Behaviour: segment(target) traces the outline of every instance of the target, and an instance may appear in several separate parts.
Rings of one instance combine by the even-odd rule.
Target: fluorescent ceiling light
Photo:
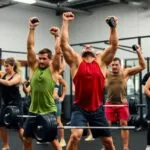
[[[135,1],[130,1],[129,4],[135,6],[140,6],[144,3],[142,1],[134,0]]]
[[[31,4],[36,3],[36,0],[12,0],[14,1],[24,3]]]
[[[119,3],[120,3],[120,0],[109,0],[110,2]]]

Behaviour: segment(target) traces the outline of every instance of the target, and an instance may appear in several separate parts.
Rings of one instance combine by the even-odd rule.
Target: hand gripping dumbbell
[[[106,23],[112,28],[116,26],[116,22],[114,17],[109,17],[106,19]]]

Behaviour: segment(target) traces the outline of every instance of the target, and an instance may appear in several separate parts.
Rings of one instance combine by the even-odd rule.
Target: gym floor
[[[146,131],[130,131],[130,150],[145,150],[146,144]],[[15,130],[9,129],[9,133],[10,149],[13,150],[20,150],[22,149],[22,145],[18,136],[17,132]],[[100,149],[102,146],[99,139],[95,139],[94,141],[86,142],[84,141],[85,137],[83,137],[81,141],[79,146],[79,150],[87,149],[88,150],[100,150]],[[118,130],[113,130],[112,133],[114,141],[116,148],[116,150],[122,150],[121,145],[120,135],[120,131]],[[51,145],[45,144],[36,144],[36,141],[33,141],[33,150],[48,150],[52,149]],[[65,130],[65,134],[66,140],[67,142],[69,137],[70,131],[66,130]],[[0,147],[2,147],[1,140],[0,142]],[[63,149],[65,150],[65,148]]]

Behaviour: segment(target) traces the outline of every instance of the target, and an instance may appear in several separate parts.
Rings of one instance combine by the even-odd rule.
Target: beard
[[[95,57],[95,53],[91,51],[86,51],[82,52],[82,57],[86,57],[89,56]]]

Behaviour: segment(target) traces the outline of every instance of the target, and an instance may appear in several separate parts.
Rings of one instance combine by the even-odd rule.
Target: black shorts
[[[72,114],[71,119],[71,126],[87,126],[87,124],[88,122],[90,127],[91,126],[108,127],[109,125],[106,119],[104,114],[104,110],[102,106],[100,106],[100,108],[94,112],[89,112],[84,110],[80,108],[76,105],[74,105]],[[111,135],[110,129],[91,129],[93,136],[93,137],[97,138],[95,137],[110,137]]]
[[[26,115],[28,114],[31,101],[31,99],[29,95],[27,95],[27,96],[23,98],[23,114]]]
[[[148,96],[146,96],[147,109],[147,115],[146,119],[149,120],[150,120],[150,97]]]
[[[3,105],[1,105],[0,112],[0,127],[4,127],[5,125],[3,120],[4,114],[4,109],[7,107]]]
[[[37,116],[40,114],[37,114],[29,112],[30,117],[31,116],[35,116],[35,117],[32,118],[32,117],[27,118],[25,122],[23,127],[24,129],[24,137],[27,137],[25,138],[29,137],[34,138],[34,134],[33,134],[36,121],[36,115]],[[49,113],[45,115],[51,116],[52,114],[56,119],[56,114],[54,113]],[[57,139],[57,134],[56,137],[53,139]]]

